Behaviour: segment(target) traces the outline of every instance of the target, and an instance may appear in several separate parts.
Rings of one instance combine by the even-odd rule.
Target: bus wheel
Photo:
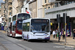
[[[22,35],[22,39],[24,40],[24,35]]]
[[[47,42],[47,40],[44,41]]]
[[[27,41],[29,41],[28,34],[27,36]]]
[[[12,34],[12,37],[15,38],[15,34]]]

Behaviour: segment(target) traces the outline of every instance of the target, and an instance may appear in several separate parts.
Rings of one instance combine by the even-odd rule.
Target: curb
[[[0,30],[0,32],[5,33],[7,32],[3,30]]]
[[[67,46],[75,48],[75,45],[73,45],[66,43],[67,44],[63,43],[54,43],[57,44]]]

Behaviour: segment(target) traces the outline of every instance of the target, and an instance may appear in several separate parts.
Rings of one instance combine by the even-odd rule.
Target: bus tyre
[[[24,40],[24,35],[22,35],[22,39]]]
[[[44,41],[47,42],[47,40]]]
[[[29,39],[27,34],[27,40],[29,43]]]
[[[12,37],[15,38],[15,34],[12,34]]]

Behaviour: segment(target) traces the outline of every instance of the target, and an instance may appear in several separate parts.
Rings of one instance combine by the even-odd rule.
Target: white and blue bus
[[[50,40],[50,23],[49,19],[40,19],[36,18],[38,19],[31,19],[23,20],[22,25],[23,30],[22,31],[22,39],[25,39],[29,41],[30,40],[44,40],[46,42]]]

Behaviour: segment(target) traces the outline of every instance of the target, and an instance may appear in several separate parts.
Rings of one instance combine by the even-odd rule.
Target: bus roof
[[[15,14],[15,15],[18,15],[18,14],[23,14],[23,13],[17,13],[17,14]],[[25,13],[25,14],[28,14],[28,13]],[[30,14],[29,14],[30,15]],[[14,15],[13,15],[14,16]]]

